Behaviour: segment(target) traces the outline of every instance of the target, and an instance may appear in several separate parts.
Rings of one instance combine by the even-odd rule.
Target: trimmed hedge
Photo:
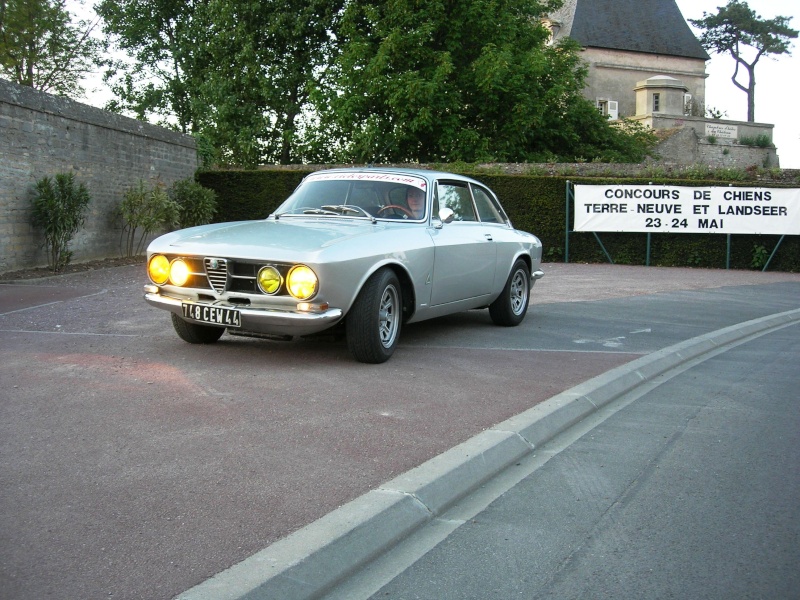
[[[275,171],[199,171],[196,178],[200,184],[215,191],[217,195],[217,207],[215,222],[261,219],[265,218],[291,194],[300,182],[310,171],[273,170]]]
[[[727,187],[730,182],[643,178],[573,177],[471,173],[466,174],[484,183],[496,193],[516,228],[534,233],[542,240],[545,262],[560,262],[564,260],[566,233],[565,214],[567,181],[586,184],[655,184],[694,187],[719,185]],[[264,218],[292,193],[294,189],[311,170],[274,170],[254,171],[201,171],[196,177],[202,185],[216,191],[218,200],[217,221],[228,221]],[[655,266],[726,268],[727,235],[721,234],[652,233],[650,249],[650,265]],[[773,235],[732,235],[730,265],[734,269],[761,269],[781,237]],[[615,264],[645,265],[647,256],[647,235],[643,233],[603,233],[598,235]],[[592,233],[571,233],[569,239],[569,262],[599,263],[608,261]],[[777,271],[800,272],[800,236],[786,236],[768,268]],[[745,182],[737,185],[752,187],[752,183]]]

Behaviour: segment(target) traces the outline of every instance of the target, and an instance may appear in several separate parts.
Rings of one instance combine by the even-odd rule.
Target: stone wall
[[[85,225],[72,241],[73,261],[119,256],[121,225],[115,217],[115,211],[122,199],[124,191],[142,180],[151,183],[159,180],[168,186],[175,181],[193,176],[198,166],[195,142],[192,137],[8,82],[0,79],[0,272],[47,265],[42,233],[30,225],[31,204],[36,180],[62,172],[74,172],[77,182],[86,184],[91,197]]]
[[[674,134],[665,138],[656,150],[662,162],[682,165],[701,164],[712,167],[741,168],[755,167],[774,168],[779,167],[779,159],[776,147],[771,143],[774,126],[770,124],[711,119],[687,116],[662,115],[656,113],[633,118],[656,130],[672,131]],[[741,144],[741,140],[750,141],[763,136],[771,142],[765,147]]]

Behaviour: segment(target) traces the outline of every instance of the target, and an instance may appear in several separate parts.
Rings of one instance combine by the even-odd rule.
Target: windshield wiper
[[[373,223],[377,221],[374,216],[358,205],[346,205],[324,205],[320,208],[330,211],[334,211],[338,214],[353,213],[362,215],[370,219]]]
[[[303,214],[331,215],[336,216],[340,215],[340,213],[329,209],[329,207],[325,207],[321,208],[309,208],[303,210]]]

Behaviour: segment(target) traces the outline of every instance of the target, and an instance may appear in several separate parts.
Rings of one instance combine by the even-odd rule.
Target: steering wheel
[[[378,216],[383,212],[389,209],[395,209],[399,210],[404,213],[410,218],[414,219],[414,215],[406,208],[402,206],[398,205],[391,204],[381,207],[377,212]]]

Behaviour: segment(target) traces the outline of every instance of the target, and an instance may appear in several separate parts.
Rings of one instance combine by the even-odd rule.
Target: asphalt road
[[[595,375],[670,344],[749,319],[797,308],[800,276],[788,274],[573,265],[545,265],[546,276],[534,289],[534,303],[523,325],[513,330],[493,327],[486,312],[470,312],[406,328],[393,360],[381,366],[354,364],[342,343],[317,340],[283,343],[225,337],[213,347],[188,346],[174,335],[166,315],[141,301],[142,267],[125,267],[48,279],[25,285],[0,284],[0,598],[170,598],[366,492],[485,429]]]
[[[454,531],[451,535],[371,596],[349,588],[345,597],[396,600],[483,600],[491,598],[581,599],[702,598],[711,600],[737,598],[797,598],[800,587],[800,506],[800,471],[796,468],[800,444],[800,404],[797,397],[800,326],[796,324],[734,348],[689,369],[603,419],[572,443],[555,440],[538,451],[552,458]],[[441,519],[456,518],[457,507]]]

